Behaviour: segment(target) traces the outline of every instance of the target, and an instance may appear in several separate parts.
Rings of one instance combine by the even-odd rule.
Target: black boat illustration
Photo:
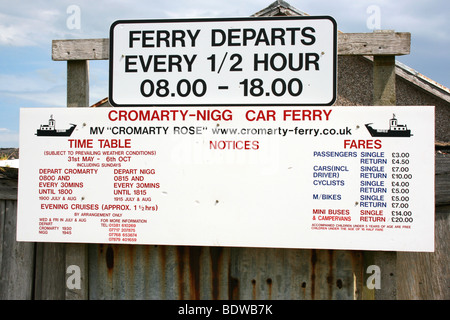
[[[366,127],[372,137],[412,137],[411,130],[407,128],[407,126],[402,124],[398,124],[398,123],[394,113],[392,118],[389,121],[389,129],[374,129],[371,125],[373,124],[371,123],[365,124]]]
[[[55,126],[55,120],[53,119],[53,115],[51,115],[47,125],[40,125],[40,126],[39,130],[38,128],[36,134],[38,136],[60,136],[67,137],[71,135],[74,130],[76,126],[75,124],[71,124],[71,127],[68,129],[57,130]]]

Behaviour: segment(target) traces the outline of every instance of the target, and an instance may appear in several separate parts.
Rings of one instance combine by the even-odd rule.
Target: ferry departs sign
[[[115,106],[185,105],[311,105],[332,105],[336,98],[337,25],[334,19],[328,16],[314,17],[307,17],[287,17],[164,20],[126,21],[117,21],[112,24],[110,31],[110,73],[109,102]]]
[[[302,248],[411,251],[434,251],[434,107],[235,107],[171,107],[152,108],[73,108],[21,109],[20,156],[17,233],[18,241],[110,243]]]

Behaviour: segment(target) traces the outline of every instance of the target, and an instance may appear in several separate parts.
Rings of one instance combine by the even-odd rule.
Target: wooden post
[[[373,105],[386,106],[392,106],[396,104],[395,69],[395,56],[374,56],[373,67]]]
[[[70,243],[65,245],[65,271],[66,275],[65,292],[65,298],[68,300],[88,300],[88,244],[72,244]],[[67,107],[89,107],[89,60],[71,60],[67,62]]]
[[[71,60],[67,62],[67,107],[89,107],[89,61],[85,60]]]
[[[365,284],[363,292],[363,299],[388,300],[393,300],[397,299],[396,272],[397,253],[385,251],[366,251],[363,256],[364,260]],[[395,66],[395,55],[374,55],[373,70],[373,106],[396,106]],[[371,272],[375,273],[375,271],[367,271],[370,266],[374,266],[380,270],[379,276],[380,284],[379,288],[371,289],[367,288],[367,279],[371,276]],[[374,33],[390,34],[394,34],[394,31],[380,31]]]
[[[87,244],[37,243],[36,258],[35,285],[34,295],[35,299],[42,300],[54,299],[59,300],[63,299],[80,300],[88,298],[88,290],[87,279],[88,275]],[[89,64],[87,60],[71,60],[67,62],[67,107],[89,107]],[[73,288],[70,282],[73,278],[70,277],[80,277],[81,281],[76,282],[76,284],[81,284],[80,288]]]

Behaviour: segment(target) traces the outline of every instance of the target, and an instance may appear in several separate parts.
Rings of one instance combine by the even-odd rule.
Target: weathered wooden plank
[[[56,61],[84,60],[109,60],[109,38],[103,39],[87,39],[65,40],[52,40],[52,59]]]
[[[411,35],[410,33],[402,32],[374,32],[372,33],[338,33],[338,55],[363,55],[374,56],[381,55],[385,56],[390,55],[406,55],[410,53]]]
[[[338,33],[338,55],[406,55],[410,53],[410,49],[411,37],[410,33],[400,32],[375,32],[373,33]],[[87,60],[109,60],[109,38],[103,39],[86,39],[64,40],[52,40],[52,59],[56,61]]]
[[[88,245],[82,244],[68,243],[65,247],[66,286],[65,291],[65,300],[88,300],[88,287],[87,289],[88,281]]]
[[[364,263],[364,286],[362,295],[364,300],[397,300],[397,256],[398,252],[384,251],[363,251]],[[379,279],[375,276],[374,284],[378,285],[380,287],[370,288],[366,287],[370,276],[374,276],[377,271],[374,269],[368,267],[373,266],[379,270]]]
[[[450,205],[450,154],[442,153],[435,153],[435,205],[437,206]]]
[[[450,206],[436,207],[435,232],[435,252],[398,252],[398,264],[397,268],[402,271],[398,276],[397,287],[398,285],[398,298],[406,300],[416,300],[420,299],[427,300],[450,300],[450,279],[448,275],[450,274],[450,246],[449,242],[450,236]]]
[[[65,296],[65,268],[64,270],[65,262],[65,245],[61,243],[36,243],[36,260],[35,283],[35,287],[34,298],[37,300],[64,300]]]
[[[16,242],[16,236],[17,214],[17,202],[0,200],[0,300],[23,299],[28,300],[32,298],[33,292],[34,248],[35,244],[30,242]]]

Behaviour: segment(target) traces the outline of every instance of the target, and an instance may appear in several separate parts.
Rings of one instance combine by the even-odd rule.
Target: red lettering
[[[119,139],[99,139],[100,148],[131,148],[131,139],[127,139],[123,140]]]
[[[258,150],[259,148],[259,141],[230,141],[221,140],[217,141],[210,141],[210,149],[223,150],[227,149],[230,150]]]
[[[382,147],[381,140],[344,140],[344,148],[355,149],[379,149]]]
[[[115,110],[113,110],[108,113],[108,117],[110,121],[116,121],[117,119],[117,117],[113,117],[112,115],[114,114],[115,116],[117,113],[117,111]]]
[[[303,109],[291,110],[287,109],[283,111],[283,119],[285,122],[288,118],[289,119],[293,121],[328,121],[332,110],[318,109],[313,109],[311,110],[307,109]]]
[[[382,147],[381,140],[377,140],[379,139],[375,140],[375,147],[373,148],[377,149],[380,149]]]
[[[92,145],[93,140],[91,139],[69,139],[70,148],[90,148],[94,147]]]
[[[248,121],[260,121],[260,120],[264,121],[268,121],[272,120],[275,121],[275,114],[276,114],[275,110],[262,110],[258,111],[257,115],[255,117],[255,113],[257,113],[253,110],[248,110],[250,111],[247,111],[245,116]]]

